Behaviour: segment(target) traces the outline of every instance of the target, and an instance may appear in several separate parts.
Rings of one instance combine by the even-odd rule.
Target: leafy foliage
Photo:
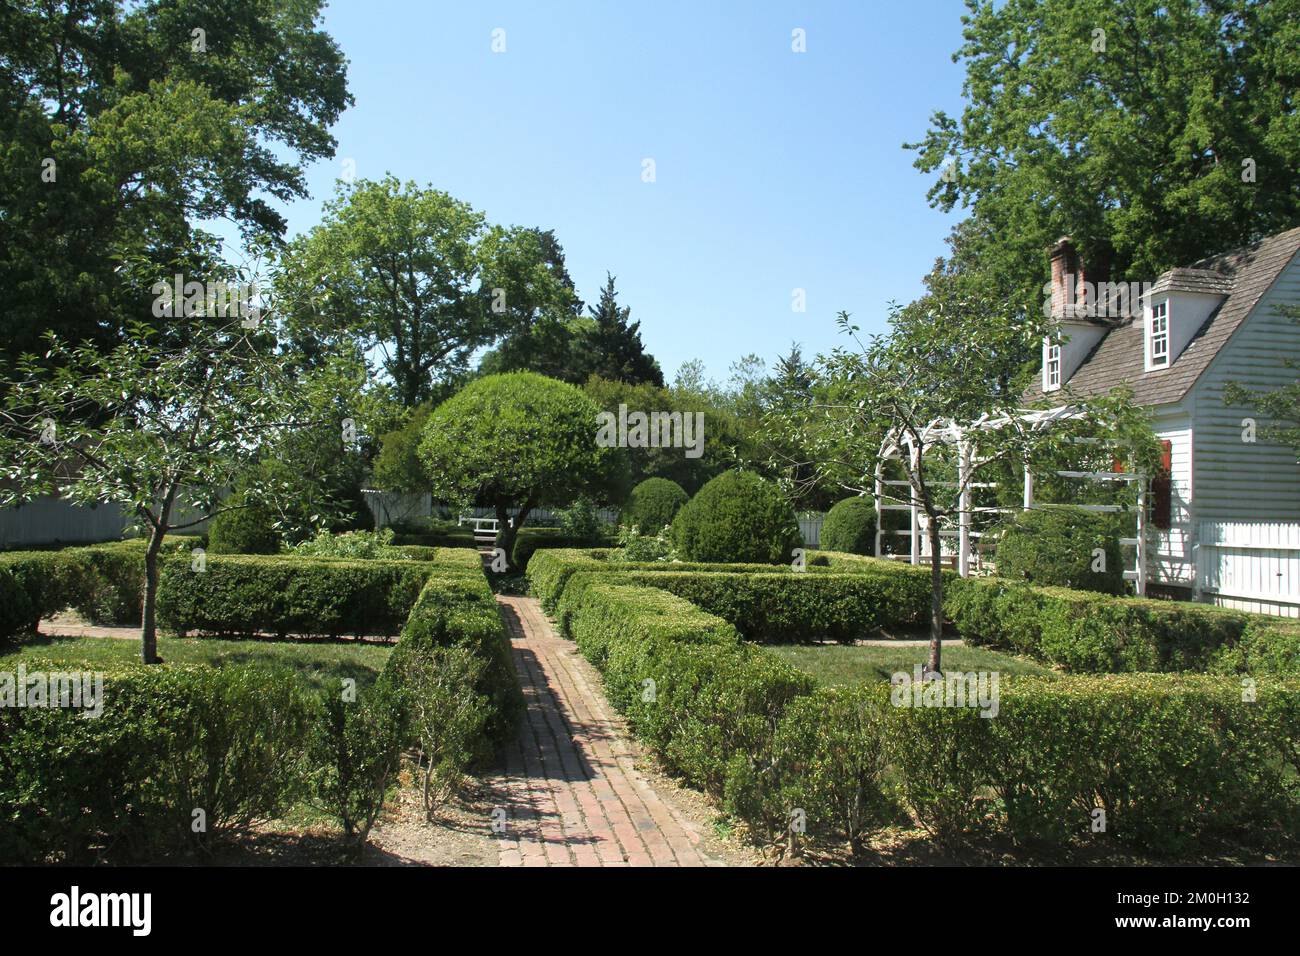
[[[669,479],[654,477],[641,482],[632,491],[622,511],[621,523],[635,528],[645,535],[655,535],[671,523],[679,510],[690,498],[682,487]]]
[[[827,514],[820,530],[819,547],[825,550],[872,556],[875,552],[875,536],[877,517],[872,499],[861,496],[841,500],[834,505]]]
[[[1017,512],[1006,522],[997,546],[996,560],[999,576],[1045,586],[1060,586],[1120,595],[1125,589],[1122,558],[1114,523],[1099,515],[1076,508],[1054,507]]]
[[[779,488],[750,472],[727,472],[710,481],[678,512],[672,523],[672,541],[687,561],[781,563],[793,560],[793,550],[803,542],[793,510]]]

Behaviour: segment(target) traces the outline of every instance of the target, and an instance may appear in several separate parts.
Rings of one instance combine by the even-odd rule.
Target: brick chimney
[[[1050,251],[1051,281],[1051,316],[1056,319],[1065,318],[1070,314],[1069,310],[1073,305],[1080,279],[1081,265],[1078,254],[1069,236],[1059,238]]]

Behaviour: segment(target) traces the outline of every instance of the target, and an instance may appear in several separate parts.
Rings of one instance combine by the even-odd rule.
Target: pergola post
[[[916,485],[919,468],[920,448],[909,442],[909,494],[911,525],[910,530],[910,546],[911,564],[916,565],[921,564],[919,524],[920,510],[917,503]]]
[[[877,459],[875,467],[873,493],[876,518],[876,528],[874,538],[874,555],[878,558],[882,557],[882,542],[883,512],[882,508],[883,500],[883,453]]]
[[[1026,458],[1024,470],[1023,510],[1027,511],[1032,509],[1034,497],[1034,481],[1029,462]]]
[[[1148,490],[1146,476],[1139,473],[1136,530],[1136,591],[1138,596],[1145,596],[1147,580],[1147,556],[1146,533]]]
[[[959,444],[959,530],[958,573],[962,578],[969,577],[970,557],[971,506],[972,446],[969,441],[961,440]]]

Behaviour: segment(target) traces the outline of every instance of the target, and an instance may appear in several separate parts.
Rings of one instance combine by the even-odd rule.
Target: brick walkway
[[[501,866],[634,866],[719,865],[719,861],[704,856],[697,831],[638,774],[622,720],[614,714],[595,684],[595,672],[570,643],[557,636],[534,598],[497,596],[510,632],[516,666],[528,708],[517,740],[506,749],[504,773],[495,785],[508,803],[506,829],[499,837]]]

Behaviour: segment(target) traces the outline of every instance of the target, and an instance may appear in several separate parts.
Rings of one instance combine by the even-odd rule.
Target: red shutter
[[[1169,530],[1172,525],[1171,462],[1172,444],[1167,440],[1161,440],[1162,451],[1160,469],[1151,481],[1151,523],[1157,530]]]

